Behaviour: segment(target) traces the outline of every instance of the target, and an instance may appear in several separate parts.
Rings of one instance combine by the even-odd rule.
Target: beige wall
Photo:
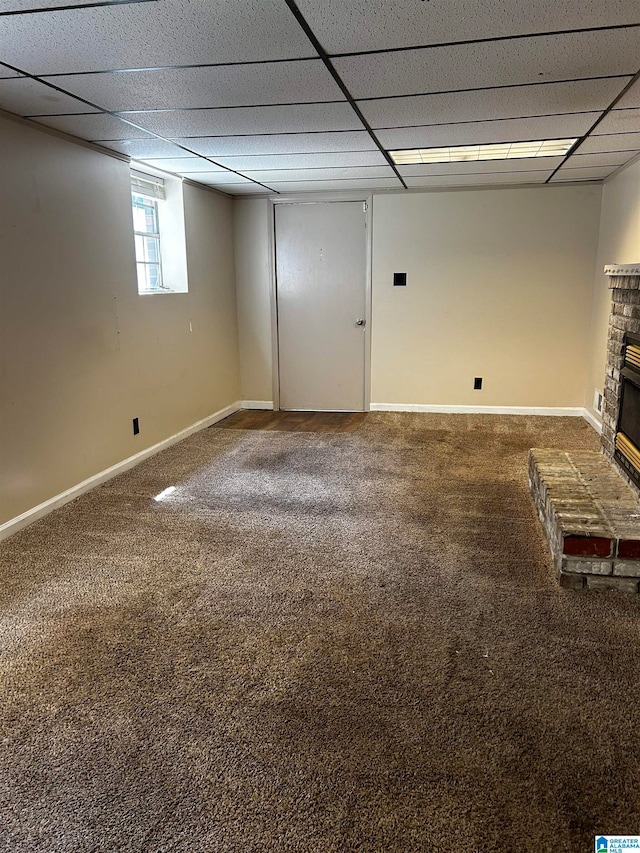
[[[142,296],[137,295],[127,164],[0,117],[0,361],[2,368],[0,379],[0,523],[14,517],[108,467],[164,439],[239,399],[239,390],[231,199],[185,185],[185,208],[189,294]],[[132,436],[132,417],[140,417],[141,435]]]
[[[601,186],[558,186],[550,187],[374,195],[373,205],[372,360],[371,403],[388,404],[523,407],[582,407],[590,348],[589,329],[600,212]],[[271,327],[269,297],[268,217],[266,200],[235,201],[235,230],[241,348],[243,399],[271,399]],[[408,287],[393,288],[392,279],[394,271],[408,273]],[[483,377],[483,391],[473,391],[473,378]]]
[[[269,204],[265,199],[236,200],[184,185],[189,294],[139,296],[136,289],[127,164],[5,118],[0,118],[0,258],[0,397],[0,524],[239,399],[272,400]],[[378,195],[374,201],[372,400],[378,403],[531,406],[582,406],[589,351],[589,324],[600,199],[599,187],[551,188]],[[602,262],[638,260],[637,239],[639,166],[607,185],[601,244]],[[603,333],[593,353],[590,376],[602,369]],[[620,222],[628,224],[627,238],[610,250],[607,235],[620,234]],[[391,287],[392,272],[408,272],[408,288]],[[482,393],[470,390],[475,375],[485,378]],[[141,435],[132,436],[131,418],[140,418]],[[234,285],[234,225],[238,299]],[[609,311],[594,312],[594,324]]]
[[[600,188],[585,185],[477,191],[378,195],[374,197],[373,220],[372,403],[447,405],[547,407],[583,407],[593,280],[600,208]],[[407,272],[407,288],[392,287],[393,272]],[[473,378],[483,377],[483,391],[473,391]]]
[[[239,333],[242,400],[273,402],[272,367],[272,331],[270,285],[271,267],[270,244],[270,202],[266,199],[237,199],[234,203],[235,260]]]
[[[590,336],[591,346],[586,387],[585,405],[593,412],[593,398],[595,389],[602,391],[604,384],[609,317],[611,306],[611,293],[608,286],[608,280],[603,271],[605,265],[616,263],[636,263],[640,261],[640,159],[604,184],[599,239],[596,265],[592,323]]]

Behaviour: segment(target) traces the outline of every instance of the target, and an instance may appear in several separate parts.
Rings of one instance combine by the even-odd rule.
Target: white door
[[[281,409],[320,411],[364,411],[365,398],[366,215],[362,202],[275,204],[276,240],[276,262],[280,403]]]

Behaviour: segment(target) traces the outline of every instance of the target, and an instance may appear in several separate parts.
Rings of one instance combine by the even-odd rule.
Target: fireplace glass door
[[[635,483],[640,486],[640,371],[632,364],[625,360],[625,366],[621,371],[621,386],[620,403],[616,441],[615,458]]]

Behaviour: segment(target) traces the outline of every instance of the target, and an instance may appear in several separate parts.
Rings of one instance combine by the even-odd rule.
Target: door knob
[[[362,318],[358,318],[355,323],[357,327],[358,326],[365,326],[365,322],[367,322]]]

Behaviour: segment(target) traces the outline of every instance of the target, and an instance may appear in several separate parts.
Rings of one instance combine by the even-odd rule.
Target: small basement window
[[[131,169],[131,194],[138,294],[151,294],[188,292],[182,184],[179,178],[165,178]]]
[[[156,292],[163,289],[158,208],[158,200],[150,198],[136,191],[132,185],[132,202],[138,289],[139,293],[148,292]]]

